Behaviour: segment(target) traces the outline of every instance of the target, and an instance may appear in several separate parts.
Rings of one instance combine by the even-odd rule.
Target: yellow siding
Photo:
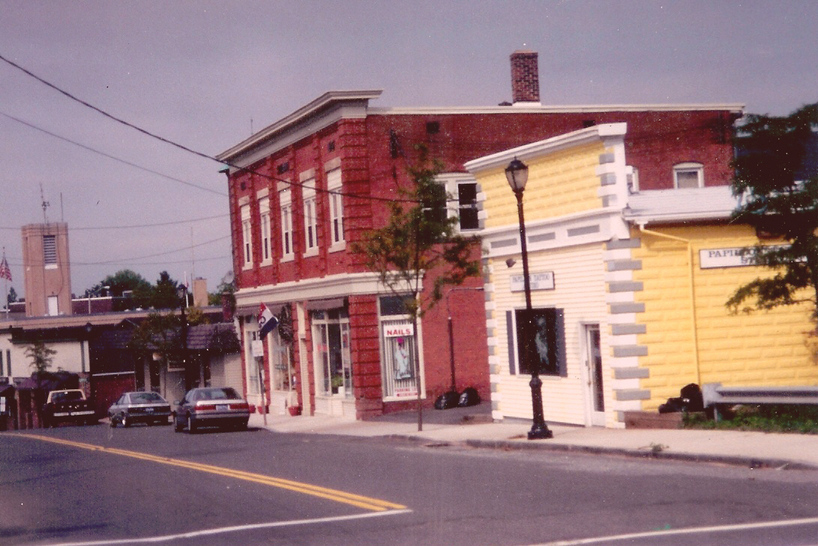
[[[716,382],[733,385],[818,385],[818,368],[811,359],[805,343],[805,333],[810,329],[809,310],[805,305],[732,315],[724,305],[737,287],[758,277],[772,274],[768,269],[753,267],[700,269],[699,249],[751,246],[757,243],[752,230],[745,226],[712,226],[703,227],[656,228],[655,231],[691,241],[695,300],[695,337],[693,329],[694,313],[691,302],[689,255],[687,244],[634,230],[633,236],[641,238],[641,248],[633,250],[633,258],[642,261],[642,269],[634,272],[634,280],[644,282],[644,290],[636,293],[636,301],[645,303],[645,312],[637,315],[637,321],[647,326],[647,332],[639,336],[639,344],[648,346],[648,355],[640,358],[640,366],[650,368],[650,377],[641,381],[641,387],[651,391],[651,399],[643,402],[643,410],[654,410],[668,398],[678,396],[680,388],[691,382],[702,384]],[[696,362],[696,346],[698,346],[698,370]]]
[[[543,158],[530,160],[529,165],[529,179],[524,193],[526,223],[538,220],[559,217],[602,207],[602,201],[598,195],[600,185],[596,170],[599,165],[599,155],[606,151],[601,142],[596,142],[549,154]],[[481,174],[480,181],[482,190],[491,206],[486,222],[486,228],[514,225],[518,222],[516,199],[508,184],[503,169]]]
[[[547,421],[578,424],[585,424],[585,401],[587,395],[583,380],[582,323],[599,323],[603,355],[609,355],[608,339],[609,329],[605,327],[607,312],[603,266],[602,243],[572,248],[533,253],[529,256],[531,272],[554,271],[555,290],[531,292],[533,307],[556,307],[564,309],[567,377],[542,376],[544,414]],[[525,309],[524,293],[511,292],[509,286],[510,276],[521,274],[521,263],[510,270],[502,260],[490,260],[493,285],[492,299],[495,304],[495,334],[497,341],[495,352],[498,358],[500,409],[504,416],[530,419],[532,415],[531,393],[529,385],[530,375],[509,375],[506,310]],[[613,405],[610,374],[606,373],[604,385],[606,409]],[[615,413],[608,411],[609,421]],[[603,359],[604,370],[609,369]]]

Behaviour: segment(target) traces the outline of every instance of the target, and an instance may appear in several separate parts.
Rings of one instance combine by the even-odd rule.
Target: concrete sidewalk
[[[418,431],[417,412],[407,412],[384,416],[374,420],[360,421],[324,416],[298,416],[268,415],[266,428],[274,432],[328,434],[367,437],[388,437],[409,439],[437,444],[458,444],[476,447],[514,449],[541,449],[671,459],[737,465],[758,468],[801,469],[818,470],[818,435],[787,434],[735,431],[644,429],[607,429],[547,424],[555,437],[547,440],[527,440],[527,433],[531,426],[530,422],[514,419],[492,422],[489,410],[482,405],[474,408],[455,408],[447,410],[424,410],[422,431]],[[250,426],[264,428],[263,415],[252,414]]]

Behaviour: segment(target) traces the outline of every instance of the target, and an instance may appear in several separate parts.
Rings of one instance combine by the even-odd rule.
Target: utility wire
[[[229,217],[229,214],[221,214],[219,215],[183,220],[164,222],[152,224],[123,225],[121,226],[100,226],[78,227],[72,227],[71,231],[111,230],[120,229],[136,229],[158,227],[164,227],[172,225],[186,224],[225,218]],[[0,226],[0,230],[11,230],[16,231],[20,230],[20,227],[14,227]]]
[[[276,177],[228,162],[220,160],[213,156],[193,149],[151,132],[111,114],[53,84],[0,54],[0,59],[10,65],[66,97],[116,122],[126,126],[142,134],[155,139],[199,157],[213,161],[223,165],[273,181],[282,182],[294,186],[303,186],[303,184]],[[417,203],[417,200],[396,199],[394,198],[352,194],[335,190],[330,191],[322,188],[314,188],[318,192],[345,196],[351,198],[387,202],[394,202],[398,201],[412,203]]]
[[[79,147],[91,152],[95,153],[124,164],[156,175],[191,187],[216,194],[227,198],[227,194],[216,190],[164,174],[154,170],[114,156],[102,151],[80,143],[52,132],[4,112],[0,111],[0,115],[10,119],[28,127]]]

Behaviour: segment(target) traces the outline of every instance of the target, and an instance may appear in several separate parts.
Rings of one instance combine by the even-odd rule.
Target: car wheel
[[[193,435],[196,431],[196,425],[194,420],[190,413],[187,417],[187,424],[188,432]]]
[[[182,431],[184,427],[182,422],[176,418],[174,418],[174,431],[178,433],[178,432],[182,432]]]

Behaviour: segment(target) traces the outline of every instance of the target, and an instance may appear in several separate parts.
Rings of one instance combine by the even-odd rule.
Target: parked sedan
[[[232,387],[208,387],[204,388],[194,388],[187,392],[183,400],[179,401],[174,417],[175,431],[180,432],[186,428],[189,433],[194,433],[201,427],[213,426],[240,429],[246,429],[250,414],[249,404]]]
[[[132,423],[143,422],[149,425],[154,424],[168,425],[171,413],[170,404],[161,396],[154,392],[126,392],[109,408],[110,426],[115,428],[119,423],[124,427],[129,427]]]

